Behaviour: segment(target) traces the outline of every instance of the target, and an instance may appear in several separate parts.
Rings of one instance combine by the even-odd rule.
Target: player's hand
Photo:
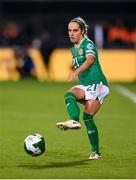
[[[72,81],[76,79],[79,73],[77,72],[79,71],[74,70],[76,71],[71,72],[68,77],[68,81]]]

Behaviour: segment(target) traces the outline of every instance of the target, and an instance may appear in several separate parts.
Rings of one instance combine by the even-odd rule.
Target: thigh
[[[87,101],[86,101],[85,105],[84,112],[94,115],[99,109],[101,105],[101,103],[97,100],[89,100]]]
[[[85,99],[85,94],[83,90],[76,87],[73,87],[68,91],[71,92],[76,96],[77,100],[77,101],[81,101]]]

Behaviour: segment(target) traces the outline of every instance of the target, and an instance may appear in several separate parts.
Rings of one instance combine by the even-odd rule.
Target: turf
[[[109,179],[114,179],[118,178],[121,179],[136,178],[136,105],[130,100],[123,96],[111,86],[111,92],[98,113],[94,118],[99,129],[100,139],[100,147],[103,157],[101,160],[93,161],[88,161],[89,149],[89,145],[85,127],[81,119],[82,128],[81,130],[71,131],[61,131],[55,128],[55,123],[64,120],[68,118],[65,108],[63,97],[64,94],[74,83],[39,82],[35,80],[23,80],[18,82],[1,82],[0,85],[0,178],[28,179],[32,179],[36,178],[41,179],[86,179],[96,179],[100,178]],[[47,147],[46,148],[46,152],[42,155],[38,157],[32,157],[26,154],[23,148],[23,142],[26,136],[35,132],[43,135],[46,140]],[[136,88],[136,83],[130,84],[122,84],[131,90]]]

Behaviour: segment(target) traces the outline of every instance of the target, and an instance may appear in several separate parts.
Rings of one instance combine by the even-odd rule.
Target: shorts
[[[98,84],[93,84],[88,86],[80,85],[73,86],[80,89],[82,89],[85,93],[85,101],[88,100],[98,100],[102,105],[102,103],[104,99],[109,93],[109,87],[106,87],[108,86],[102,84],[102,83]],[[82,101],[81,103],[83,103]]]

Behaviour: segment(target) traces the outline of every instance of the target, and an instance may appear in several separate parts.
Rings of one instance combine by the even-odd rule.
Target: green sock
[[[93,120],[93,115],[89,114],[85,112],[83,114],[83,119],[85,123],[87,129],[87,133],[89,138],[90,143],[92,146],[91,150],[93,151],[91,152],[95,152],[99,153],[99,140],[98,131],[96,126]]]
[[[68,91],[65,95],[65,101],[67,109],[70,119],[77,121],[79,121],[80,110],[78,106],[76,101],[76,97],[73,93],[69,92]]]

